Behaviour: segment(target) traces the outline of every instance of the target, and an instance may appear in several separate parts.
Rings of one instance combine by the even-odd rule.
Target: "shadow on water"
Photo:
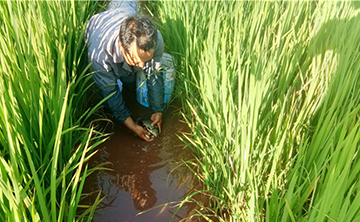
[[[167,109],[163,117],[162,132],[159,137],[150,142],[143,141],[127,129],[123,124],[117,123],[106,127],[105,131],[112,134],[108,140],[99,146],[99,151],[89,164],[94,166],[105,162],[110,162],[109,168],[113,171],[98,171],[88,177],[85,183],[84,192],[89,193],[95,191],[100,190],[105,199],[100,203],[93,219],[94,222],[100,222],[104,221],[109,222],[117,221],[128,222],[153,222],[169,222],[174,215],[173,221],[178,221],[186,217],[191,208],[188,204],[177,211],[178,204],[191,192],[189,188],[194,187],[193,174],[183,162],[182,160],[190,160],[193,156],[189,149],[185,147],[176,134],[189,131],[187,125],[180,120],[179,111],[177,106],[170,105]],[[140,105],[136,101],[135,93],[125,92],[126,104],[133,114],[133,118],[149,118],[151,113],[149,109]]]

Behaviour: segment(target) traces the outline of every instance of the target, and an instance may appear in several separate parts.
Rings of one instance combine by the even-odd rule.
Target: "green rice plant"
[[[184,106],[186,118],[193,134],[183,136],[184,140],[194,151],[197,161],[190,164],[198,166],[197,176],[204,183],[206,190],[212,197],[209,204],[216,217],[234,221],[297,221],[304,220],[315,221],[333,218],[357,218],[357,182],[356,177],[357,161],[358,94],[355,89],[359,86],[357,18],[356,5],[350,2],[284,1],[257,2],[247,1],[160,1],[149,3],[149,10],[154,11],[168,51],[175,56],[179,76],[177,89]],[[339,197],[330,198],[336,184],[344,184]],[[329,200],[337,209],[331,212],[333,205],[326,205]],[[198,212],[204,217],[210,218],[206,212]],[[352,181],[346,180],[351,175]]]
[[[319,10],[328,17],[320,27],[310,43],[309,48],[314,57],[311,66],[310,73],[318,72],[321,76],[329,74],[328,89],[322,94],[322,102],[319,106],[317,113],[311,118],[310,125],[314,130],[303,132],[303,140],[300,146],[297,161],[288,177],[287,189],[271,197],[270,203],[268,203],[269,217],[268,222],[273,217],[283,221],[325,221],[358,221],[360,215],[358,211],[359,202],[358,187],[359,164],[358,160],[359,128],[359,93],[358,88],[360,84],[358,58],[359,38],[356,33],[358,29],[357,24],[359,20],[358,12],[354,9],[352,4],[328,5],[324,3]],[[327,35],[328,31],[335,35]],[[340,33],[346,33],[345,37]]]
[[[97,2],[87,1],[1,1],[0,6],[1,19],[0,42],[0,97],[1,104],[0,115],[0,206],[0,221],[76,221],[90,220],[99,199],[82,214],[77,216],[77,210],[86,176],[96,169],[88,169],[86,162],[95,153],[94,148],[104,140],[102,134],[93,130],[84,120],[93,113],[94,109],[85,111],[86,91],[91,84],[91,76],[87,74],[87,68],[82,58],[84,51],[83,35],[87,20],[94,12]]]

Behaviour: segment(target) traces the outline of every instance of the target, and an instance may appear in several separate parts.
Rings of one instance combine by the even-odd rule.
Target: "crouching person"
[[[160,61],[164,50],[164,45],[162,36],[148,16],[137,14],[136,11],[126,11],[119,9],[105,11],[95,15],[90,19],[85,32],[85,40],[87,44],[88,52],[88,58],[92,65],[91,69],[94,73],[93,78],[96,85],[104,98],[110,96],[107,102],[108,106],[116,120],[122,123],[139,137],[146,141],[151,141],[150,133],[132,120],[131,113],[125,103],[117,81],[120,80],[125,87],[129,87],[135,89],[136,73],[143,72],[147,73],[148,96],[151,113],[152,126],[158,125],[160,133],[161,131],[162,116],[165,108],[164,101],[164,85],[162,73],[158,72],[161,65]]]

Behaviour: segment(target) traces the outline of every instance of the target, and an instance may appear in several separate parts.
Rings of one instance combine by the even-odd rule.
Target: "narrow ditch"
[[[123,124],[117,123],[111,124],[104,122],[100,124],[107,133],[112,133],[109,139],[98,147],[99,151],[90,161],[90,165],[94,166],[100,163],[109,162],[110,171],[98,171],[88,177],[85,184],[84,193],[90,193],[100,190],[104,199],[98,207],[93,218],[93,222],[111,222],[115,221],[130,222],[159,222],[180,221],[188,216],[194,206],[186,203],[180,210],[176,210],[178,205],[187,195],[193,191],[195,182],[193,174],[183,162],[193,158],[192,153],[177,136],[189,131],[187,124],[181,121],[178,105],[169,105],[163,116],[162,131],[159,137],[150,142],[143,141],[127,129]],[[137,103],[135,93],[124,91],[124,97],[128,108],[132,111],[134,119],[141,118],[149,118],[151,113],[149,109]]]

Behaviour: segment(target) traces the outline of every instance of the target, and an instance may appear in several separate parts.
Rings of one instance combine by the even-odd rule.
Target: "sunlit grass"
[[[359,61],[359,27],[358,4],[352,2],[278,1],[265,2],[239,1],[158,1],[148,5],[159,21],[159,25],[168,51],[175,56],[178,74],[177,91],[185,109],[185,115],[193,134],[183,136],[184,140],[195,152],[197,161],[189,164],[198,165],[197,177],[204,183],[206,191],[212,196],[209,203],[210,211],[198,212],[204,216],[208,213],[233,221],[358,221],[360,216],[358,194],[360,165],[358,161],[359,125],[360,72]]]
[[[94,147],[102,142],[101,135],[84,121],[94,110],[85,111],[86,101],[86,91],[91,84],[91,76],[87,74],[87,66],[82,59],[84,52],[83,35],[87,20],[93,13],[98,3],[94,1],[4,1],[0,3],[0,18],[1,22],[0,37],[0,138],[1,145],[0,154],[0,221],[90,221],[99,198],[79,216],[77,210],[86,176],[94,170],[88,168],[86,162],[94,153]]]

